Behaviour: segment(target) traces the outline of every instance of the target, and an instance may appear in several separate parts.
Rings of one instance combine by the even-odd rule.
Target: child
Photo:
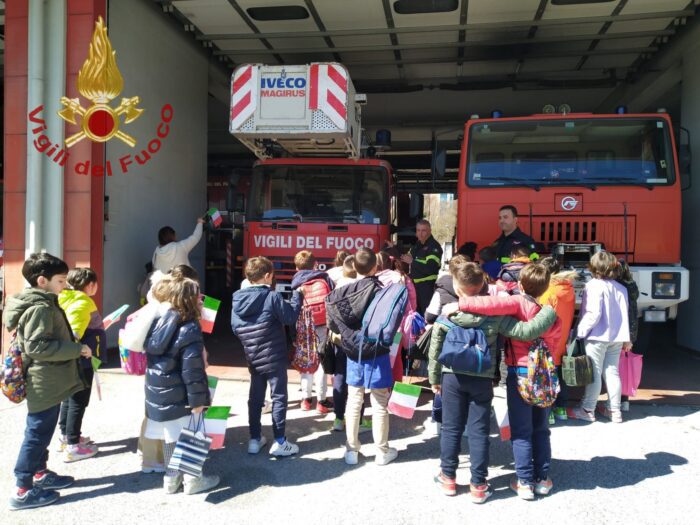
[[[335,321],[343,333],[333,335],[334,343],[342,345],[347,355],[347,373],[348,397],[346,411],[346,429],[347,443],[344,458],[347,465],[354,465],[358,463],[361,444],[358,437],[365,391],[369,390],[373,409],[372,420],[373,437],[377,451],[375,463],[381,466],[386,465],[397,458],[398,452],[395,448],[389,447],[388,439],[389,429],[389,416],[387,408],[391,389],[393,382],[389,353],[379,356],[375,356],[359,362],[350,357],[357,351],[357,327],[344,326],[340,320]],[[379,286],[377,278],[372,277],[376,274],[377,259],[376,254],[363,247],[355,255],[354,267],[359,279],[349,290],[364,286]],[[370,306],[368,301],[362,310]]]
[[[528,246],[524,244],[518,244],[513,247],[511,252],[510,261],[502,266],[498,275],[498,280],[502,282],[507,290],[517,293],[517,284],[521,270],[527,265],[531,263],[530,254],[531,252]]]
[[[249,423],[251,439],[248,444],[248,454],[257,454],[267,441],[261,433],[261,415],[268,383],[272,393],[272,422],[275,441],[270,449],[269,454],[277,456],[287,456],[299,453],[299,448],[296,444],[289,442],[285,436],[285,427],[288,396],[287,385],[287,366],[288,362],[287,341],[284,326],[295,326],[303,301],[300,292],[296,289],[292,295],[291,304],[286,302],[280,294],[270,289],[275,275],[271,261],[264,257],[255,257],[248,260],[245,267],[245,275],[251,284],[249,287],[236,291],[233,295],[231,325],[234,333],[240,340],[243,346],[251,376],[248,406]]]
[[[342,270],[342,277],[338,280],[336,284],[336,289],[352,283],[357,280],[357,274],[354,267],[354,263],[355,259],[354,255],[350,255],[344,259]]]
[[[152,438],[158,433],[164,440],[164,461],[166,468],[164,479],[164,488],[167,494],[177,493],[182,484],[187,495],[206,491],[218,485],[220,479],[216,475],[195,477],[167,468],[181,431],[190,425],[192,419],[201,417],[210,400],[207,376],[205,371],[203,353],[203,338],[199,322],[200,314],[200,288],[194,280],[186,279],[171,279],[168,288],[168,309],[154,321],[145,341],[147,359],[145,408],[148,421],[147,435]]]
[[[615,280],[619,277],[620,266],[614,255],[602,250],[591,257],[589,268],[593,278],[586,284],[581,306],[581,315],[577,329],[577,337],[584,340],[586,355],[590,356],[593,362],[593,382],[587,386],[580,406],[569,411],[569,417],[586,421],[595,421],[595,412],[597,400],[601,389],[601,377],[604,373],[610,408],[603,411],[604,415],[616,423],[623,422],[620,409],[621,397],[621,386],[618,368],[620,355],[623,345],[628,345],[630,341],[627,289]]]
[[[462,432],[466,423],[469,442],[471,477],[470,492],[472,503],[483,503],[494,493],[486,481],[489,461],[489,436],[491,405],[493,394],[492,382],[496,372],[496,340],[499,333],[519,340],[531,340],[541,335],[555,322],[556,317],[551,307],[544,307],[528,322],[517,322],[514,318],[497,316],[488,317],[459,313],[449,319],[458,326],[483,330],[486,337],[491,355],[491,367],[482,373],[456,372],[441,366],[438,361],[449,326],[444,318],[438,318],[432,332],[429,359],[429,379],[435,394],[442,394],[443,420],[441,438],[441,471],[434,479],[445,495],[456,495],[456,469],[458,465]],[[449,263],[456,292],[461,298],[483,294],[486,276],[480,266],[462,259],[455,261],[456,257]]]
[[[334,261],[334,267],[327,271],[328,276],[333,282],[336,287],[339,281],[343,276],[343,268],[344,262],[347,257],[351,255],[349,251],[343,250],[339,250],[336,254]]]
[[[292,290],[302,289],[304,299],[302,309],[309,309],[312,313],[319,346],[323,345],[326,339],[326,316],[324,300],[333,288],[334,283],[325,272],[318,270],[315,256],[309,250],[303,250],[295,255],[294,262],[297,273],[293,276]],[[312,392],[315,383],[318,396],[316,411],[321,415],[329,414],[332,409],[332,404],[327,399],[327,390],[328,376],[324,372],[320,364],[315,373],[301,373],[301,385],[303,398],[301,404],[301,410],[310,411],[312,407]]]
[[[58,295],[65,288],[68,268],[64,261],[47,253],[34,253],[23,263],[22,274],[31,287],[9,298],[4,310],[4,323],[8,331],[16,333],[17,341],[21,348],[26,380],[27,417],[24,438],[14,470],[17,486],[9,501],[10,511],[50,505],[59,499],[59,493],[55,490],[70,487],[74,481],[73,477],[59,475],[47,469],[48,448],[58,421],[61,403],[72,395],[85,389],[87,385],[82,378],[78,361],[80,357],[90,358],[92,354],[90,347],[74,341],[70,326],[63,311],[58,304]]]
[[[639,290],[637,285],[634,280],[629,266],[624,259],[620,259],[620,274],[616,282],[621,284],[626,288],[628,296],[628,316],[630,336],[630,343],[623,345],[623,351],[631,351],[633,346],[637,339],[639,322],[638,306]],[[621,395],[621,411],[625,412],[629,411],[629,396]],[[638,350],[634,353],[640,353]]]
[[[561,268],[557,259],[553,257],[545,257],[540,261],[550,272],[550,283],[548,288],[539,300],[541,304],[548,304],[552,306],[557,314],[557,318],[561,321],[561,336],[556,348],[549,349],[555,364],[560,382],[560,391],[557,397],[555,405],[549,416],[549,423],[554,424],[554,419],[563,420],[568,420],[566,409],[568,401],[568,389],[562,378],[561,367],[562,357],[566,350],[567,340],[572,326],[575,309],[575,294],[573,283],[577,277],[576,271],[561,272]]]
[[[527,372],[530,342],[507,340],[506,362],[508,369],[506,384],[508,408],[516,473],[516,477],[511,480],[510,487],[521,499],[532,500],[537,495],[548,495],[554,485],[548,475],[551,458],[550,432],[548,422],[549,409],[535,407],[525,403],[518,391],[518,375]],[[511,315],[521,321],[532,320],[542,308],[535,298],[540,296],[548,289],[550,276],[546,266],[532,262],[521,269],[519,285],[520,294],[508,296],[460,298],[459,306],[460,310],[478,314],[491,315]],[[561,324],[558,319],[542,336],[548,348],[555,348],[561,336]]]
[[[489,278],[493,281],[497,280],[501,268],[501,264],[497,259],[497,254],[496,249],[492,246],[483,247],[479,252],[479,257],[483,270],[488,274]]]
[[[65,312],[75,338],[91,348],[93,355],[101,358],[101,349],[106,339],[103,321],[92,298],[98,292],[98,276],[91,268],[75,268],[68,273],[67,281],[71,288],[63,290],[59,296],[59,303]],[[81,358],[80,362],[84,379],[89,387],[76,393],[62,403],[59,420],[61,435],[60,442],[61,450],[67,449],[63,460],[68,463],[92,457],[98,452],[98,447],[86,437],[81,435],[82,419],[89,403],[94,373],[91,359]]]

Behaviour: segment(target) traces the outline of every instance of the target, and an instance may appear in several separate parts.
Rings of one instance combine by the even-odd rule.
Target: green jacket
[[[491,355],[491,366],[489,370],[481,373],[464,373],[467,375],[494,379],[497,360],[497,338],[499,334],[506,337],[526,341],[533,340],[542,335],[557,319],[554,309],[549,306],[543,306],[539,313],[532,320],[525,322],[520,322],[509,316],[484,316],[461,312],[449,317],[453,323],[464,328],[478,328],[484,331]],[[438,320],[433,326],[429,351],[429,361],[428,365],[429,379],[431,385],[441,384],[441,372],[454,373],[450,369],[441,365],[438,360],[449,327]]]
[[[17,331],[17,337],[22,349],[22,356],[26,377],[28,412],[34,413],[46,410],[60,403],[74,393],[87,388],[80,373],[78,362],[82,345],[74,341],[70,326],[55,294],[36,288],[29,288],[9,298],[6,304],[3,321],[9,332]]]

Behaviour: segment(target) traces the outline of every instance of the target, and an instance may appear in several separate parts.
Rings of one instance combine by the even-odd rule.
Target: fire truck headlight
[[[680,297],[680,273],[672,272],[652,272],[652,298],[665,299],[675,299]]]

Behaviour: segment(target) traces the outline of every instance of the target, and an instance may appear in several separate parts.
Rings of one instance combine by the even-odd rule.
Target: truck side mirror
[[[424,200],[424,195],[417,193],[410,193],[409,200],[409,215],[411,219],[421,218],[423,214]]]
[[[678,146],[678,158],[679,164],[678,169],[681,180],[681,186],[682,190],[690,189],[692,183],[691,174],[692,156],[690,144],[690,133],[688,129],[680,127]]]
[[[433,178],[438,177],[444,177],[446,169],[446,149],[439,149],[441,150],[434,149],[433,153],[431,169]]]

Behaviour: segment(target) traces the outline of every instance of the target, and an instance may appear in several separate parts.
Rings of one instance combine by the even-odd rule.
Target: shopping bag
[[[190,419],[188,426],[182,430],[176,443],[174,451],[167,468],[170,470],[176,470],[195,477],[201,477],[203,466],[208,456],[212,443],[212,438],[205,434],[206,430],[204,426],[202,415],[196,417],[193,415]]]
[[[573,338],[567,344],[567,348],[566,355],[562,356],[562,377],[565,384],[572,387],[577,386],[585,386],[593,382],[593,364],[592,359],[581,351],[583,341]],[[578,353],[583,355],[573,355]]]
[[[639,385],[641,381],[643,359],[642,355],[636,354],[632,352],[625,352],[623,351],[620,356],[619,367],[619,372],[622,388],[622,395],[632,397],[636,396]]]
[[[501,441],[507,441],[511,439],[511,432],[508,413],[508,408],[506,399],[501,397],[493,397],[492,404],[496,421],[499,429],[499,433]]]

